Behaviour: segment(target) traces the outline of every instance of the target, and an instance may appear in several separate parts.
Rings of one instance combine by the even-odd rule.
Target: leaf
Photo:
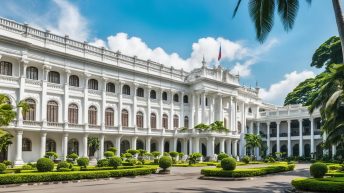
[[[233,12],[232,18],[234,18],[235,17],[238,10],[240,6],[241,2],[241,0],[238,0],[237,3],[237,4]]]
[[[296,18],[299,6],[299,1],[297,0],[278,0],[278,12],[283,25],[285,31],[288,31],[292,29]]]

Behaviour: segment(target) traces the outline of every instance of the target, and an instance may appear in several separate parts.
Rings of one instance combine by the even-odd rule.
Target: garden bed
[[[201,170],[201,174],[205,176],[220,177],[229,177],[234,178],[247,177],[260,176],[268,174],[282,172],[294,170],[295,166],[294,164],[285,164],[281,165],[273,165],[265,167],[253,168],[247,168],[231,170],[224,170],[220,168],[206,168]]]
[[[344,177],[331,177],[329,178],[299,178],[292,180],[292,184],[297,190],[306,191],[323,192],[336,193],[340,193],[344,192]]]

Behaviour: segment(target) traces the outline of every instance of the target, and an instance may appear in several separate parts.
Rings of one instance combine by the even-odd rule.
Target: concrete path
[[[227,192],[242,193],[275,192],[284,192],[284,189],[291,187],[290,183],[293,178],[309,175],[309,164],[297,164],[296,170],[294,171],[282,173],[261,177],[257,177],[251,180],[239,181],[218,181],[200,180],[200,168],[196,167],[190,168],[173,168],[171,175],[157,175],[141,176],[133,178],[124,178],[109,180],[85,181],[78,183],[59,184],[32,186],[24,186],[5,188],[0,189],[0,192],[14,193],[18,192],[23,193],[118,193],[158,193],[162,192],[175,193],[179,192],[188,193],[223,193]]]

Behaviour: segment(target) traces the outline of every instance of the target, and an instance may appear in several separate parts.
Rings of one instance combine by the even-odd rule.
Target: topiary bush
[[[37,162],[36,166],[38,171],[41,172],[47,172],[52,171],[54,167],[54,163],[51,159],[47,158],[40,158]]]
[[[230,157],[226,158],[225,158],[221,160],[221,166],[223,170],[235,170],[236,166],[236,160],[233,158],[228,158]]]
[[[134,156],[140,152],[138,150],[130,149],[129,150],[128,149],[126,153],[130,153],[133,157]]]
[[[1,162],[7,166],[12,166],[12,162],[8,160],[3,160],[5,161]]]
[[[172,161],[171,157],[167,156],[162,156],[159,160],[159,167],[163,169],[164,170],[165,170],[170,167],[172,166]]]
[[[82,157],[78,159],[77,160],[78,167],[79,166],[82,168],[86,168],[89,164],[89,159],[86,157]]]
[[[24,170],[31,170],[34,168],[30,165],[26,164],[22,166],[21,169]]]
[[[111,157],[107,159],[102,159],[97,161],[97,167],[105,167],[109,166],[109,160],[107,160],[111,158]],[[113,155],[112,157],[114,157]]]
[[[217,161],[221,161],[222,159],[230,157],[225,153],[220,153],[219,155],[218,153],[217,160]]]
[[[194,153],[191,154],[191,156],[190,154],[188,159],[189,165],[196,164],[198,160],[198,159],[202,157],[202,154],[197,152]]]
[[[115,155],[117,151],[117,148],[113,147],[110,148],[106,151],[110,151],[114,153]]]
[[[111,166],[115,168],[115,169],[119,168],[117,167],[122,165],[122,159],[119,157],[116,156],[114,157],[109,158],[108,162],[109,166]]]
[[[326,164],[322,163],[318,163],[320,162],[317,163],[313,163],[310,167],[310,171],[311,175],[315,178],[323,178],[328,171],[328,168]]]
[[[76,153],[72,153],[66,156],[66,158],[70,161],[75,162],[75,160],[79,157]]]
[[[72,169],[73,167],[73,165],[72,164],[67,162],[68,161],[63,161],[59,163],[58,162],[57,169],[59,171],[67,171]],[[69,170],[66,170],[67,169]]]
[[[4,171],[5,171],[7,167],[4,163],[0,163],[0,173],[4,173]]]
[[[250,164],[249,163],[251,160],[252,159],[248,156],[245,156],[240,160],[246,164]]]
[[[51,152],[46,152],[45,156],[43,157],[48,158],[50,158],[48,159],[54,160],[58,158],[58,154],[56,152],[50,151]]]
[[[106,151],[104,154],[104,155],[106,158],[110,158],[115,156],[114,152],[110,151]]]

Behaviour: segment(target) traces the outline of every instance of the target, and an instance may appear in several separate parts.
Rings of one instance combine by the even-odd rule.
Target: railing
[[[63,89],[63,85],[61,84],[52,83],[48,82],[47,85],[49,87],[55,89]]]
[[[50,127],[55,127],[62,128],[63,127],[63,123],[52,122],[48,122],[47,125]]]
[[[78,91],[83,92],[84,90],[84,88],[80,87],[73,86],[69,86],[69,90],[74,91]]]
[[[42,124],[42,122],[36,121],[23,120],[23,125],[28,126],[41,126]]]
[[[83,129],[84,127],[85,126],[81,124],[77,124],[69,123],[68,126],[70,128]]]
[[[25,79],[25,83],[30,85],[37,86],[41,86],[42,84],[43,83],[39,80],[27,79]]]
[[[117,94],[112,92],[106,92],[106,95],[112,97],[117,97]]]
[[[98,130],[99,129],[100,131],[101,127],[100,125],[91,125],[90,123],[89,128],[92,129],[97,129]]]
[[[280,133],[280,137],[287,137],[289,135],[286,133]]]
[[[20,78],[17,77],[4,75],[0,75],[0,78],[1,82],[16,83],[18,83],[18,79]]]
[[[91,94],[100,96],[102,91],[96,90],[88,89],[88,93]]]

